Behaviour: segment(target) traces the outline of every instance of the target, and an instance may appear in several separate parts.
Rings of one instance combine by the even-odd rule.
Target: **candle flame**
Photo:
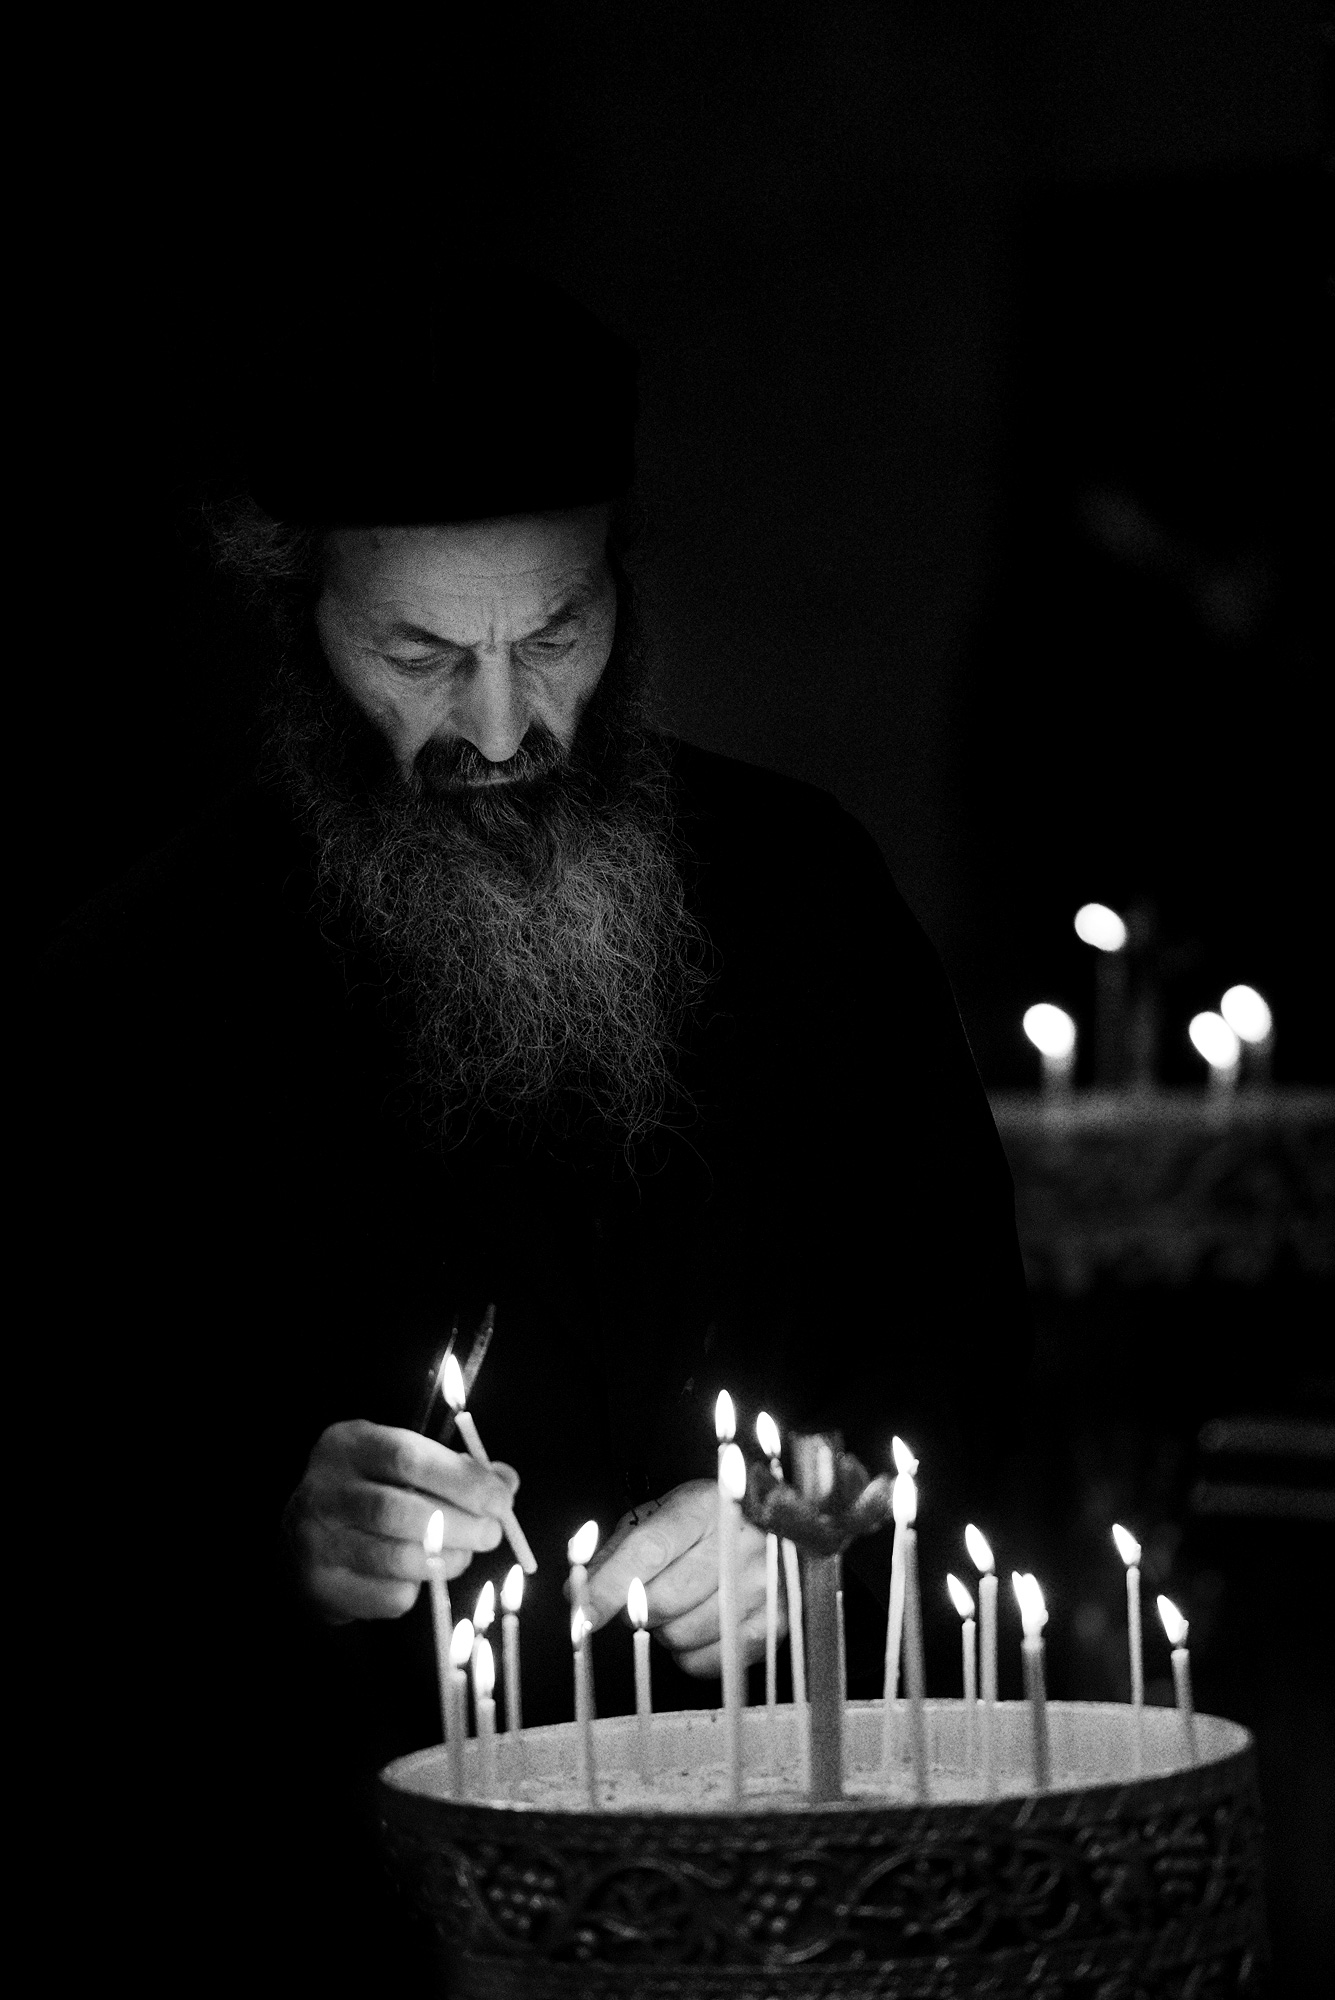
[[[1253,1044],[1264,1042],[1273,1031],[1273,1017],[1271,1009],[1261,994],[1248,985],[1234,985],[1225,992],[1220,1003],[1219,1011],[1226,1023],[1242,1041]]]
[[[1118,1524],[1113,1524],[1111,1534],[1121,1559],[1129,1567],[1139,1564],[1141,1557],[1141,1545],[1130,1532]]]
[[[1126,946],[1128,934],[1124,920],[1112,908],[1096,903],[1083,905],[1076,913],[1074,927],[1081,941],[1103,952],[1116,953]]]
[[[567,1549],[568,1559],[571,1565],[584,1566],[590,1561],[598,1543],[599,1531],[597,1521],[590,1520],[569,1540]]]
[[[423,1537],[423,1548],[427,1556],[438,1556],[443,1549],[445,1532],[445,1521],[443,1511],[436,1509],[429,1517]]]
[[[739,1502],[745,1495],[747,1480],[746,1462],[740,1447],[733,1442],[724,1448],[719,1465],[719,1479],[722,1490],[733,1501]]]
[[[1185,1645],[1190,1624],[1175,1605],[1165,1595],[1159,1595],[1156,1600],[1158,1610],[1167,1638],[1172,1646],[1177,1647]]]
[[[506,1613],[517,1613],[521,1606],[524,1588],[524,1574],[521,1566],[517,1562],[509,1570],[502,1586],[500,1597],[502,1608]]]
[[[451,1351],[446,1357],[442,1366],[440,1381],[442,1393],[453,1410],[457,1411],[465,1407],[466,1393],[462,1372],[456,1355]]]
[[[495,1613],[495,1591],[493,1583],[488,1579],[480,1591],[474,1613],[473,1622],[476,1633],[480,1634],[486,1631],[494,1621]]]
[[[946,1579],[948,1591],[955,1609],[963,1620],[973,1617],[975,1609],[973,1596],[962,1582],[949,1572]]]
[[[647,1597],[643,1583],[639,1577],[633,1577],[629,1585],[627,1596],[627,1610],[632,1624],[639,1629],[644,1629],[648,1623]]]
[[[892,1453],[897,1473],[902,1474],[915,1475],[919,1467],[919,1460],[904,1440],[897,1435],[892,1438]]]
[[[715,1421],[716,1437],[720,1443],[732,1440],[736,1433],[736,1415],[733,1400],[727,1390],[719,1391],[715,1408]]]
[[[1237,1033],[1220,1014],[1207,1011],[1194,1016],[1188,1025],[1188,1035],[1194,1047],[1212,1069],[1227,1071],[1234,1069],[1240,1060],[1241,1046]]]
[[[1076,1043],[1076,1026],[1071,1016],[1062,1009],[1050,1003],[1039,1003],[1026,1010],[1022,1020],[1024,1034],[1042,1055],[1060,1059],[1071,1055]]]
[[[781,1451],[781,1443],[780,1434],[776,1423],[768,1413],[762,1411],[757,1417],[755,1427],[757,1440],[763,1453],[770,1459],[778,1458]]]
[[[967,1550],[971,1560],[979,1571],[985,1574],[991,1574],[995,1568],[993,1553],[989,1543],[979,1529],[970,1522],[965,1528],[964,1535]]]
[[[472,1664],[473,1668],[475,1697],[480,1700],[490,1698],[493,1694],[495,1683],[495,1667],[493,1651],[490,1642],[484,1637],[477,1637],[475,1644]]]
[[[578,1649],[592,1629],[592,1620],[578,1605],[572,1613],[571,1624],[571,1632],[572,1646]]]
[[[1040,1636],[1048,1616],[1042,1590],[1033,1574],[1012,1572],[1013,1588],[1020,1610],[1025,1637],[1031,1639]]]
[[[918,1499],[916,1483],[911,1473],[904,1471],[894,1481],[892,1491],[892,1504],[893,1516],[897,1526],[910,1527],[916,1519]]]
[[[466,1665],[472,1652],[475,1637],[474,1628],[470,1620],[462,1619],[454,1627],[449,1649],[450,1666],[461,1669]]]

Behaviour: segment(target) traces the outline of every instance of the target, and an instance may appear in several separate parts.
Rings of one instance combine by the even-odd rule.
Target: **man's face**
[[[332,535],[328,578],[314,614],[319,638],[333,675],[388,741],[402,776],[409,778],[422,751],[431,748],[419,769],[438,785],[471,789],[504,782],[527,733],[569,752],[585,705],[608,663],[615,626],[615,585],[605,554],[609,510],[599,507],[556,514],[417,528],[345,529]]]

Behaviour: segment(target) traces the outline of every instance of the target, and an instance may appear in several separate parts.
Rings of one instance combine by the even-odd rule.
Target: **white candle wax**
[[[1022,1641],[1022,1658],[1025,1694],[1030,1707],[1033,1769],[1035,1789],[1042,1791],[1050,1786],[1050,1751],[1046,1704],[1044,1660],[1044,1643],[1041,1637],[1027,1638]]]
[[[1135,1771],[1138,1776],[1144,1767],[1144,1686],[1141,1611],[1140,1570],[1137,1564],[1128,1565],[1126,1576],[1131,1693],[1133,1712],[1133,1750]]]
[[[771,1533],[766,1535],[765,1551],[766,1579],[765,1672],[768,1756],[771,1771],[775,1769],[777,1732],[777,1625],[779,1549],[777,1536]]]
[[[994,1794],[996,1785],[995,1736],[995,1706],[997,1698],[997,1578],[990,1544],[973,1523],[966,1525],[965,1542],[971,1559],[979,1572],[979,1634],[981,1697],[981,1746],[984,1787],[989,1796]]]
[[[976,1770],[977,1752],[977,1703],[976,1622],[971,1616],[962,1622],[962,1667],[963,1697],[965,1706],[966,1768],[971,1775]]]
[[[909,1526],[904,1533],[904,1605],[905,1679],[909,1713],[909,1738],[916,1796],[920,1803],[929,1801],[929,1787],[925,1700],[925,1677],[920,1597],[919,1593],[916,1531]]]
[[[882,1768],[887,1777],[893,1760],[894,1726],[894,1711],[898,1696],[902,1641],[904,1594],[903,1548],[904,1524],[897,1519],[894,1525],[883,1691],[882,1746]]]
[[[633,1634],[639,1764],[641,1780],[647,1786],[651,1783],[653,1767],[652,1742],[652,1703],[651,1688],[650,1635],[646,1629],[637,1629]]]
[[[475,1642],[473,1657],[473,1683],[478,1753],[479,1793],[483,1798],[494,1798],[497,1791],[496,1741],[496,1706],[493,1693],[495,1677],[494,1661],[490,1644],[484,1637]]]
[[[590,1807],[595,1809],[598,1803],[596,1769],[593,1734],[593,1689],[589,1643],[591,1632],[589,1620],[581,1608],[576,1608],[572,1616],[572,1633],[575,1715],[579,1752],[581,1781]]]
[[[738,1561],[741,1518],[740,1499],[745,1490],[746,1472],[741,1450],[733,1442],[720,1445],[718,1464],[718,1544],[722,1687],[725,1727],[725,1754],[731,1803],[741,1803],[743,1783],[742,1732],[741,1716],[744,1702],[738,1598]]]
[[[522,1706],[519,1643],[519,1619],[515,1612],[505,1612],[502,1621],[503,1672],[505,1691],[505,1728],[507,1733],[519,1733],[522,1729]]]
[[[1172,1649],[1171,1661],[1178,1712],[1181,1721],[1187,1760],[1194,1765],[1198,1760],[1198,1748],[1196,1734],[1188,1648],[1183,1646]]]
[[[439,1697],[441,1706],[444,1740],[448,1740],[449,1724],[449,1650],[454,1628],[447,1581],[441,1568],[433,1563],[428,1579],[431,1602]]]

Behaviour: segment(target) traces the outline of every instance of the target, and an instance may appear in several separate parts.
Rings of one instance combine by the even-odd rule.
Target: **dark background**
[[[986,1082],[1033,1082],[1018,1016],[1032,999],[1060,999],[1090,1026],[1093,966],[1070,929],[1080,901],[1154,899],[1170,949],[1162,1078],[1199,1081],[1184,1024],[1236,978],[1260,985],[1276,1007],[1280,1080],[1331,1081],[1319,716],[1330,643],[1318,609],[1319,461],[1318,17],[1294,1],[1086,0],[1086,5],[682,4],[499,10],[485,39],[449,12],[392,43],[279,50],[243,25],[210,20],[168,46],[109,40],[35,146],[19,192],[38,223],[20,320],[37,334],[16,383],[35,441],[36,533],[16,541],[11,598],[35,609],[27,661],[13,661],[34,798],[19,876],[40,934],[246,771],[260,670],[245,618],[213,586],[199,552],[191,495],[230,462],[239,383],[295,299],[409,318],[429,259],[451,260],[462,313],[522,315],[525,301],[479,288],[481,255],[499,250],[545,269],[632,339],[642,355],[645,600],[662,716],[693,741],[827,785],[872,831],[949,968]],[[1231,1408],[1304,1409],[1331,1300],[1317,1288],[1197,1288],[1038,1306],[1035,1428],[1052,1446],[1010,1523],[1066,1603],[1119,1600],[1105,1524],[1120,1515],[1150,1529],[1159,1578],[1191,1596],[1201,1700],[1260,1729],[1282,1992],[1328,1991],[1334,1749],[1329,1674],[1303,1594],[1329,1573],[1329,1531],[1190,1524],[1184,1512],[1196,1426]],[[1054,1690],[1116,1695],[1116,1643],[1054,1614]],[[957,1629],[940,1605],[929,1618],[929,1676],[952,1675]],[[923,1562],[936,1575],[958,1556],[925,1517]]]

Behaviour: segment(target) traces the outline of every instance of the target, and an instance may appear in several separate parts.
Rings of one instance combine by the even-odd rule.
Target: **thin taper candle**
[[[1112,1537],[1126,1568],[1127,1619],[1132,1719],[1133,1768],[1136,1776],[1142,1772],[1144,1760],[1144,1684],[1141,1603],[1141,1544],[1121,1525],[1113,1525]]]
[[[810,1718],[805,1661],[805,1629],[799,1559],[796,1545],[789,1539],[781,1538],[781,1548],[786,1596],[791,1669],[798,1750],[799,1782],[805,1790],[810,1784]]]
[[[455,1354],[448,1354],[442,1368],[441,1381],[444,1395],[454,1412],[456,1425],[469,1453],[477,1463],[491,1470],[493,1464],[483,1445],[472,1418],[465,1406],[465,1391],[462,1373]],[[527,1574],[536,1573],[536,1559],[511,1507],[507,1507],[500,1517],[503,1529],[515,1556]]]
[[[777,1535],[768,1533],[765,1544],[766,1607],[765,1626],[765,1690],[767,1721],[767,1753],[771,1771],[775,1770],[777,1762],[777,1714],[778,1576],[779,1552]],[[771,1474],[777,1481],[783,1478],[780,1456],[781,1442],[777,1426],[767,1412],[761,1411],[756,1420],[756,1436],[762,1450],[768,1457]]]
[[[1023,1623],[1022,1662],[1025,1693],[1030,1712],[1034,1784],[1037,1791],[1048,1790],[1051,1782],[1051,1761],[1045,1688],[1043,1627],[1048,1617],[1041,1589],[1032,1574],[1013,1573],[1012,1580]]]
[[[948,1574],[946,1581],[951,1600],[962,1621],[962,1685],[965,1725],[965,1769],[971,1776],[976,1769],[977,1749],[977,1684],[975,1607],[973,1597],[954,1574]]]
[[[893,1439],[893,1454],[898,1471],[892,1490],[894,1526],[882,1709],[881,1780],[889,1784],[895,1757],[895,1736],[903,1648],[906,1587],[906,1535],[916,1516],[917,1490],[913,1475],[919,1462],[898,1436]]]
[[[647,1787],[652,1782],[653,1766],[652,1707],[647,1598],[641,1578],[632,1578],[628,1589],[627,1610],[633,1627],[634,1665],[636,1698],[638,1759],[641,1782]]]
[[[843,1743],[845,1698],[840,1682],[837,1599],[842,1568],[839,1555],[820,1556],[803,1552],[802,1561],[810,1704],[810,1745],[807,1795],[811,1804],[830,1801],[843,1797]],[[795,1481],[804,1498],[818,1502],[832,1491],[835,1474],[834,1452],[837,1441],[818,1434],[792,1438]]]
[[[497,1789],[496,1740],[496,1706],[494,1698],[495,1669],[492,1648],[484,1636],[475,1640],[472,1665],[475,1715],[478,1744],[478,1791],[483,1798],[495,1797]]]
[[[447,1765],[452,1795],[459,1800],[466,1796],[464,1746],[467,1734],[467,1683],[465,1670],[471,1656],[474,1640],[474,1630],[470,1620],[464,1618],[455,1626],[450,1643],[449,1717],[447,1727]]]
[[[571,1632],[573,1655],[576,1724],[581,1777],[588,1805],[595,1809],[598,1802],[596,1769],[593,1732],[593,1693],[590,1652],[591,1622],[583,1607],[577,1604],[572,1613]]]
[[[738,1597],[738,1565],[742,1499],[746,1488],[746,1465],[739,1446],[728,1441],[720,1447],[718,1479],[718,1545],[722,1683],[726,1764],[730,1799],[735,1806],[741,1804],[743,1784],[742,1711],[744,1696]]]
[[[965,1528],[965,1541],[970,1558],[979,1572],[979,1637],[981,1697],[981,1743],[984,1786],[989,1796],[996,1790],[995,1707],[997,1699],[997,1579],[991,1546],[973,1523]]]
[[[1171,1660],[1177,1707],[1182,1730],[1186,1761],[1195,1765],[1199,1757],[1191,1682],[1189,1654],[1186,1643],[1189,1628],[1188,1622],[1174,1604],[1161,1594],[1156,1600],[1161,1620],[1172,1647]]]
[[[505,1696],[505,1733],[518,1735],[522,1730],[522,1696],[519,1643],[519,1611],[522,1601],[524,1578],[522,1567],[517,1563],[510,1568],[501,1590],[503,1669]]]
[[[916,1530],[908,1526],[904,1538],[904,1570],[905,1586],[904,1609],[905,1675],[909,1715],[909,1737],[916,1798],[921,1804],[929,1800],[929,1782],[925,1698],[925,1677],[920,1595],[919,1591]]]
[[[449,1731],[450,1685],[449,1649],[453,1631],[452,1609],[443,1565],[439,1560],[444,1541],[444,1515],[442,1510],[435,1510],[428,1519],[423,1541],[431,1603],[439,1698],[442,1718],[443,1740],[448,1740]]]

